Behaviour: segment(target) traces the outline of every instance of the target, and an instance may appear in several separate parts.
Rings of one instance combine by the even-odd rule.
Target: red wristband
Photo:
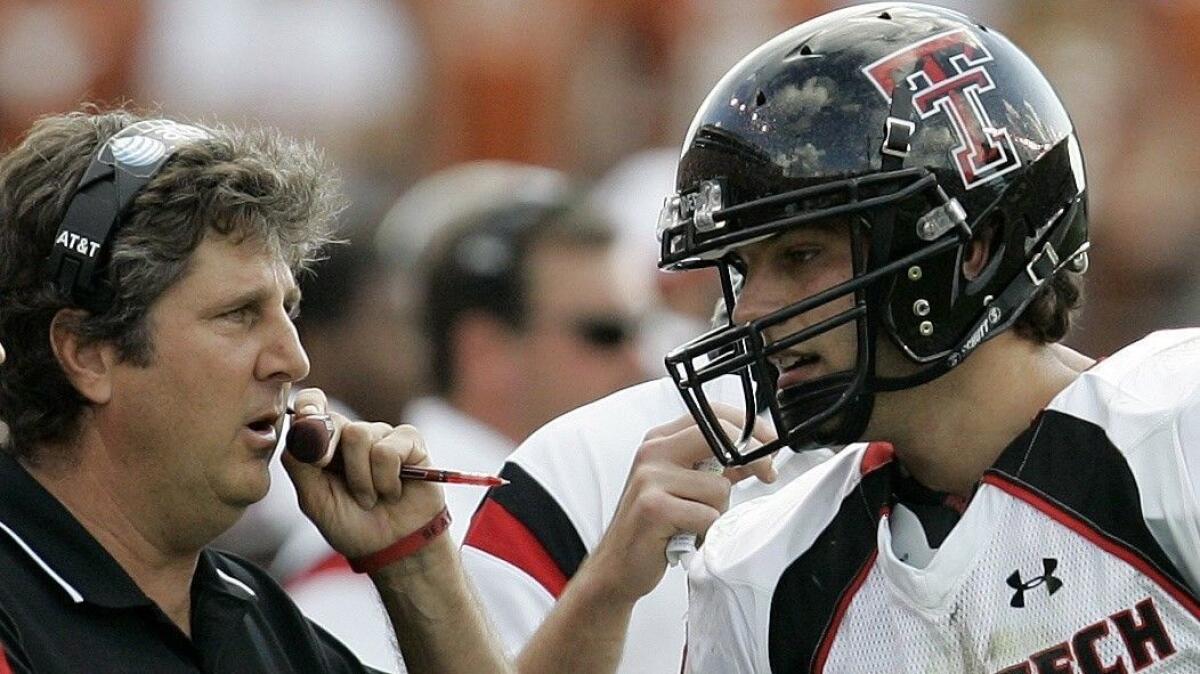
[[[403,537],[387,547],[373,553],[360,557],[348,560],[352,570],[358,573],[372,573],[394,562],[410,555],[420,550],[448,529],[451,522],[451,516],[445,506],[432,520],[414,532]]]

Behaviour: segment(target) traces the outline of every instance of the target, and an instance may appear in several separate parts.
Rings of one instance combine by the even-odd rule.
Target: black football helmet
[[[839,10],[798,25],[756,49],[722,78],[701,106],[686,137],[677,173],[677,193],[667,198],[659,222],[660,268],[671,270],[716,265],[721,272],[728,316],[737,302],[739,273],[730,254],[739,247],[805,224],[832,218],[849,220],[854,252],[853,279],[744,324],[730,322],[670,352],[666,366],[718,458],[723,464],[742,464],[786,445],[799,449],[811,443],[842,444],[858,439],[869,421],[874,393],[924,384],[954,367],[983,342],[1011,326],[1042,286],[1058,270],[1085,271],[1087,260],[1086,189],[1082,157],[1071,121],[1054,90],[1027,56],[1000,34],[948,9],[908,3],[880,3]],[[854,322],[859,349],[855,368],[775,392],[777,373],[768,358],[820,334]],[[748,421],[738,438],[723,432],[702,388],[704,383],[730,373],[742,377]],[[767,331],[815,307],[851,296],[853,308],[792,334],[767,336]],[[875,345],[882,333],[918,368],[911,376],[888,378],[875,374]],[[968,279],[961,269],[972,235],[989,228],[991,257],[980,274]],[[748,445],[756,410],[769,413],[781,439],[750,452]]]

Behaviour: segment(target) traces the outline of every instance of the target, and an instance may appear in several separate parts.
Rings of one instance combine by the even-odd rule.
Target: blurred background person
[[[414,401],[406,416],[409,421],[424,428],[430,445],[443,447],[443,456],[473,463],[469,470],[494,470],[511,449],[535,429],[564,412],[646,378],[635,351],[636,321],[614,286],[609,252],[614,238],[609,224],[566,194],[562,199],[544,203],[510,201],[466,218],[434,244],[421,267],[423,272],[423,324],[431,351],[435,395]],[[490,445],[503,449],[482,462],[466,456]],[[482,437],[460,435],[474,424],[496,441],[484,443]],[[435,444],[444,432],[447,442]]]
[[[400,419],[417,427],[442,465],[473,472],[496,472],[513,448],[531,432],[560,413],[647,378],[636,353],[636,318],[617,289],[611,268],[612,226],[568,188],[565,176],[516,163],[455,168],[433,181],[445,189],[469,173],[480,179],[461,191],[445,193],[441,198],[467,207],[451,221],[440,221],[433,209],[404,235],[382,229],[375,237],[393,246],[392,259],[403,259],[413,247],[424,247],[415,264],[398,266],[398,274],[419,289],[410,315],[419,316],[429,362],[429,394],[411,401]],[[283,546],[274,569],[304,612],[346,642],[363,660],[386,667],[387,626],[368,579],[353,573],[311,527],[300,526]],[[445,498],[454,518],[449,535],[460,541],[484,492],[476,487],[448,486]],[[427,192],[425,185],[413,196],[405,196],[384,222],[384,227],[403,227],[408,214],[419,214]]]
[[[590,191],[588,198],[593,207],[606,214],[616,227],[616,239],[611,251],[618,285],[642,318],[639,326],[638,349],[643,368],[654,376],[663,374],[663,357],[667,352],[706,330],[711,322],[714,307],[721,293],[718,275],[711,269],[672,273],[661,272],[657,267],[660,243],[652,234],[665,195],[674,192],[675,168],[679,153],[676,148],[651,148],[633,154],[621,161],[597,181]]]

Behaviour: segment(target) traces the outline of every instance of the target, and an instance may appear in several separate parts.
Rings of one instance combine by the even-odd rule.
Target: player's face
[[[735,257],[745,279],[733,313],[734,322],[744,323],[764,316],[851,279],[854,274],[850,232],[847,224],[832,224],[825,226],[800,227],[764,241],[739,248]],[[856,361],[857,342],[854,322],[850,322],[799,344],[772,357],[772,362],[779,371],[778,388],[782,390],[824,376],[853,369]],[[799,315],[768,330],[766,337],[773,342],[852,308],[854,296],[848,295]]]
[[[148,368],[122,363],[114,374],[111,419],[117,442],[112,443],[131,470],[142,477],[147,496],[165,512],[217,527],[228,527],[246,506],[264,497],[269,486],[268,465],[277,442],[272,424],[282,411],[290,384],[308,374],[309,363],[290,318],[300,296],[289,267],[260,245],[248,241],[240,244],[209,236],[194,251],[188,271],[155,302],[148,315],[154,354]]]

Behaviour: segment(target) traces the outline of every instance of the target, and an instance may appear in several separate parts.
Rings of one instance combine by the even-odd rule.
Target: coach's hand
[[[686,416],[648,431],[638,451],[612,522],[585,566],[595,582],[614,598],[635,601],[654,589],[665,573],[666,565],[665,549],[671,537],[679,532],[694,532],[702,536],[728,506],[731,484],[752,475],[766,482],[773,482],[777,475],[769,457],[719,473],[694,470],[696,463],[712,457],[708,444],[691,416]],[[743,413],[733,407],[713,405],[726,432],[737,438],[742,427]],[[764,444],[774,439],[774,431],[758,423],[753,438],[755,442]]]
[[[341,458],[341,474],[300,462],[284,451],[282,461],[297,489],[300,507],[337,551],[350,558],[361,557],[382,549],[422,527],[437,515],[446,504],[440,486],[435,483],[415,481],[402,482],[399,475],[401,465],[429,465],[423,439],[414,427],[406,425],[393,427],[385,423],[353,421],[333,412],[335,431],[331,440]],[[316,388],[298,391],[293,404],[297,419],[313,414],[328,414],[325,394]]]

